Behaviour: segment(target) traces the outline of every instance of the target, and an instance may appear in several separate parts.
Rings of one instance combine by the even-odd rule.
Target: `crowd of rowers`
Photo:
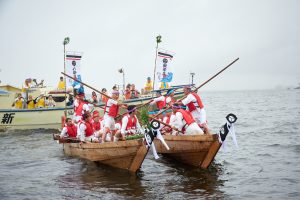
[[[74,114],[73,119],[67,118],[60,135],[61,138],[69,137],[78,139],[82,142],[98,142],[103,143],[109,141],[114,141],[125,140],[126,136],[144,133],[144,129],[142,128],[136,115],[138,111],[136,105],[128,105],[119,101],[119,96],[120,94],[118,90],[113,90],[112,93],[111,98],[107,99],[104,109],[104,115],[100,116],[98,111],[90,112],[89,102],[84,99],[84,93],[78,93],[74,102]],[[206,119],[206,115],[202,101],[200,97],[196,92],[192,92],[191,88],[187,86],[183,90],[186,97],[180,101],[176,101],[174,98],[174,90],[170,89],[165,96],[161,94],[161,91],[157,91],[155,98],[151,100],[149,107],[154,105],[161,111],[166,108],[171,108],[171,112],[163,112],[156,118],[164,123],[161,123],[160,130],[162,134],[183,135],[195,135],[208,133],[208,128]],[[119,116],[119,108],[126,108],[127,112]]]

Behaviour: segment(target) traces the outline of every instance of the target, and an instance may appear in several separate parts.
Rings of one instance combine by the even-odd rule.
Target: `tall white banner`
[[[75,78],[80,81],[82,80],[81,77],[81,61],[82,53],[80,52],[73,52],[67,51],[66,54],[66,74],[67,74],[74,77]],[[69,88],[74,87],[76,84],[76,82],[74,83],[73,79],[71,79],[67,77],[66,80],[66,87]]]
[[[156,77],[158,78],[159,82],[171,82],[173,77],[173,73],[171,67],[170,67],[172,59],[173,59],[173,55],[171,53],[167,52],[159,51],[157,55],[157,66]]]

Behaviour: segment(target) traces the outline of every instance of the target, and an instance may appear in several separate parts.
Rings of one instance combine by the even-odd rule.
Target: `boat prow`
[[[141,166],[146,156],[148,149],[141,138],[140,140],[132,140],[115,142],[97,143],[63,143],[64,153],[70,156],[75,156],[107,165],[114,167],[128,170],[132,172],[136,172]]]
[[[168,151],[160,141],[156,139],[154,140],[157,151],[165,156],[172,158],[180,162],[190,165],[206,169],[210,165],[218,151],[221,146],[217,134],[207,134],[203,135],[179,135],[181,136],[165,135],[163,136],[165,141],[170,148]]]

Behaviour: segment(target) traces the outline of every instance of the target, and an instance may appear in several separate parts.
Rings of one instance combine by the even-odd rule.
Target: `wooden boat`
[[[98,143],[75,143],[73,140],[72,143],[63,143],[63,146],[65,154],[70,156],[74,156],[86,159],[92,161],[97,162],[114,167],[128,170],[132,172],[136,172],[141,166],[146,156],[148,149],[144,143],[142,138],[137,140],[131,140],[114,142]]]
[[[170,148],[168,151],[159,140],[155,139],[154,141],[157,152],[163,154],[163,155],[174,159],[180,162],[190,165],[206,169],[210,165],[222,144],[219,141],[219,136],[216,134],[207,134],[205,135],[179,135],[181,136],[165,135],[163,136],[165,141]]]

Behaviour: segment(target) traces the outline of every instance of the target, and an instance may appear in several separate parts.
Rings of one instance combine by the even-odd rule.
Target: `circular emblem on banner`
[[[227,115],[226,118],[229,123],[234,123],[238,120],[237,119],[236,115],[235,115],[231,113]]]
[[[74,66],[76,66],[76,61],[74,59],[72,62],[73,67]]]
[[[153,120],[150,124],[152,128],[156,130],[159,129],[160,125],[160,122],[156,120]]]

